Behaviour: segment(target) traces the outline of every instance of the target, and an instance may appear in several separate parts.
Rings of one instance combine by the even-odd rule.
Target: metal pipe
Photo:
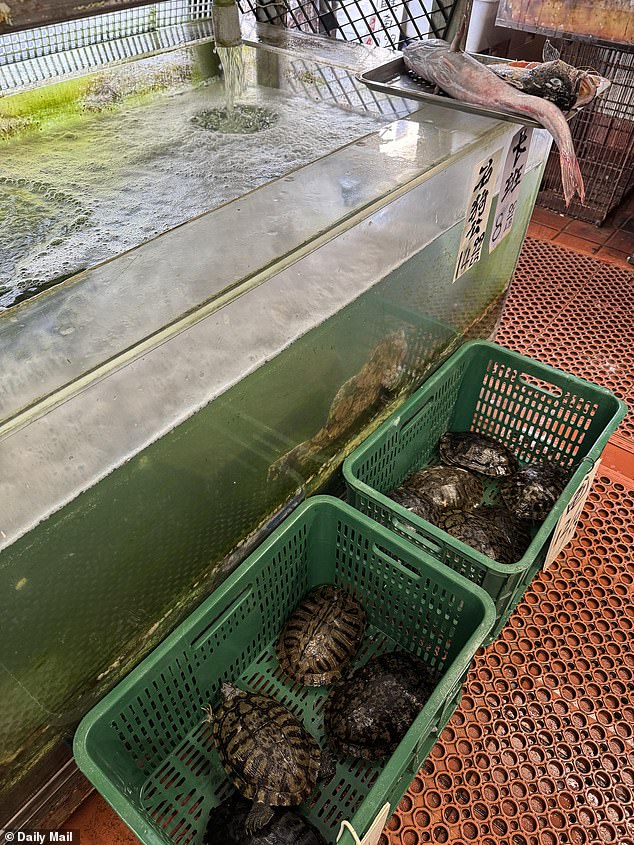
[[[238,6],[235,0],[213,0],[212,9],[212,21],[216,46],[223,47],[233,47],[242,44],[242,39]]]

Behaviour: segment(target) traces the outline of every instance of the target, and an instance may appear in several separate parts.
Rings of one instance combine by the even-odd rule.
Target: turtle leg
[[[274,815],[274,811],[270,806],[258,802],[254,802],[250,811],[245,821],[245,833],[250,836],[265,827]]]
[[[318,780],[330,781],[334,777],[336,770],[336,756],[333,749],[330,746],[326,746],[322,751],[321,755],[320,768],[318,774]]]

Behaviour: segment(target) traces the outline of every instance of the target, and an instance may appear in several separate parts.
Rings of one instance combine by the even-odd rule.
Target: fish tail
[[[560,152],[560,164],[566,207],[568,207],[575,194],[578,193],[581,204],[584,204],[585,198],[585,189],[577,158],[574,152],[570,153]]]

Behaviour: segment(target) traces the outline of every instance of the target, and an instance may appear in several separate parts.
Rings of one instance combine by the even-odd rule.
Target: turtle
[[[497,506],[481,505],[475,512],[490,522],[492,532],[510,545],[513,553],[513,562],[519,561],[528,547],[532,539],[531,525],[529,521],[518,518],[504,506]]]
[[[520,469],[502,483],[500,490],[504,503],[517,518],[534,520],[539,521],[544,520],[563,491],[569,479],[569,473],[557,465],[550,463],[528,465]]]
[[[323,753],[322,774],[329,774],[334,771],[335,754],[370,760],[378,760],[392,753],[403,738],[434,690],[434,679],[427,665],[412,654],[396,651],[373,656],[362,666],[351,673],[331,690],[324,706],[324,725],[328,744]]]
[[[318,686],[329,685],[340,679],[342,670],[359,649],[365,629],[365,613],[357,601],[344,589],[328,584],[317,587],[305,597],[287,621],[277,642],[276,653],[281,667],[290,678],[307,686]]]
[[[524,537],[514,537],[511,529],[511,525],[505,514],[512,520],[511,514],[500,509],[483,506],[472,512],[467,512],[458,510],[448,511],[441,515],[438,527],[482,554],[502,564],[511,564],[520,559],[524,552]]]
[[[443,465],[436,465],[423,468],[410,475],[403,483],[403,488],[427,499],[439,510],[455,509],[472,510],[480,504],[484,493],[483,483],[477,477],[467,470],[458,467]]]
[[[254,802],[245,822],[245,831],[249,836],[261,829],[273,817],[273,806],[295,806],[303,802],[312,792],[316,782],[320,766],[321,751],[317,743],[296,718],[290,710],[268,695],[246,691],[226,682],[221,685],[221,704],[215,714],[210,707],[203,708],[207,714],[206,720],[213,724],[213,738],[223,767],[237,789],[244,797]]]
[[[517,460],[505,446],[491,437],[474,432],[447,432],[441,436],[439,443],[439,449],[441,457],[447,463],[487,476],[509,476],[518,468]]]
[[[250,810],[250,803],[236,792],[211,811],[202,845],[327,845],[326,841],[312,824],[301,815],[288,808],[276,809],[270,822],[262,829],[251,835],[245,835],[245,822]]]
[[[397,488],[387,495],[392,500],[417,516],[431,523],[435,524],[438,518],[438,510],[434,503],[426,496],[407,488],[404,485]]]
[[[389,332],[377,345],[359,371],[352,376],[339,387],[331,403],[324,426],[308,440],[302,442],[276,460],[269,468],[268,474],[269,480],[275,480],[290,470],[303,472],[324,462],[324,456],[331,455],[334,446],[357,433],[361,427],[401,390],[407,374],[408,343],[404,329]]]

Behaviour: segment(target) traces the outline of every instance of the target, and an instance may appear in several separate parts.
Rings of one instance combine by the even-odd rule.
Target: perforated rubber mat
[[[634,481],[601,467],[587,503],[575,539],[548,572],[539,573],[498,639],[476,656],[460,706],[383,832],[380,845],[471,845],[634,845]],[[527,238],[496,339],[508,347],[603,385],[634,407],[634,273],[543,242]],[[617,433],[621,445],[634,451],[634,411],[630,412]]]
[[[428,842],[456,845],[592,845],[634,845],[634,482],[600,470],[589,498],[575,539],[549,572],[540,573],[497,640],[476,657],[461,704],[382,834],[381,845],[417,845]]]
[[[505,346],[608,388],[628,404],[631,409],[616,434],[624,447],[634,450],[634,272],[571,251],[548,242],[527,238],[524,245],[496,339]]]

